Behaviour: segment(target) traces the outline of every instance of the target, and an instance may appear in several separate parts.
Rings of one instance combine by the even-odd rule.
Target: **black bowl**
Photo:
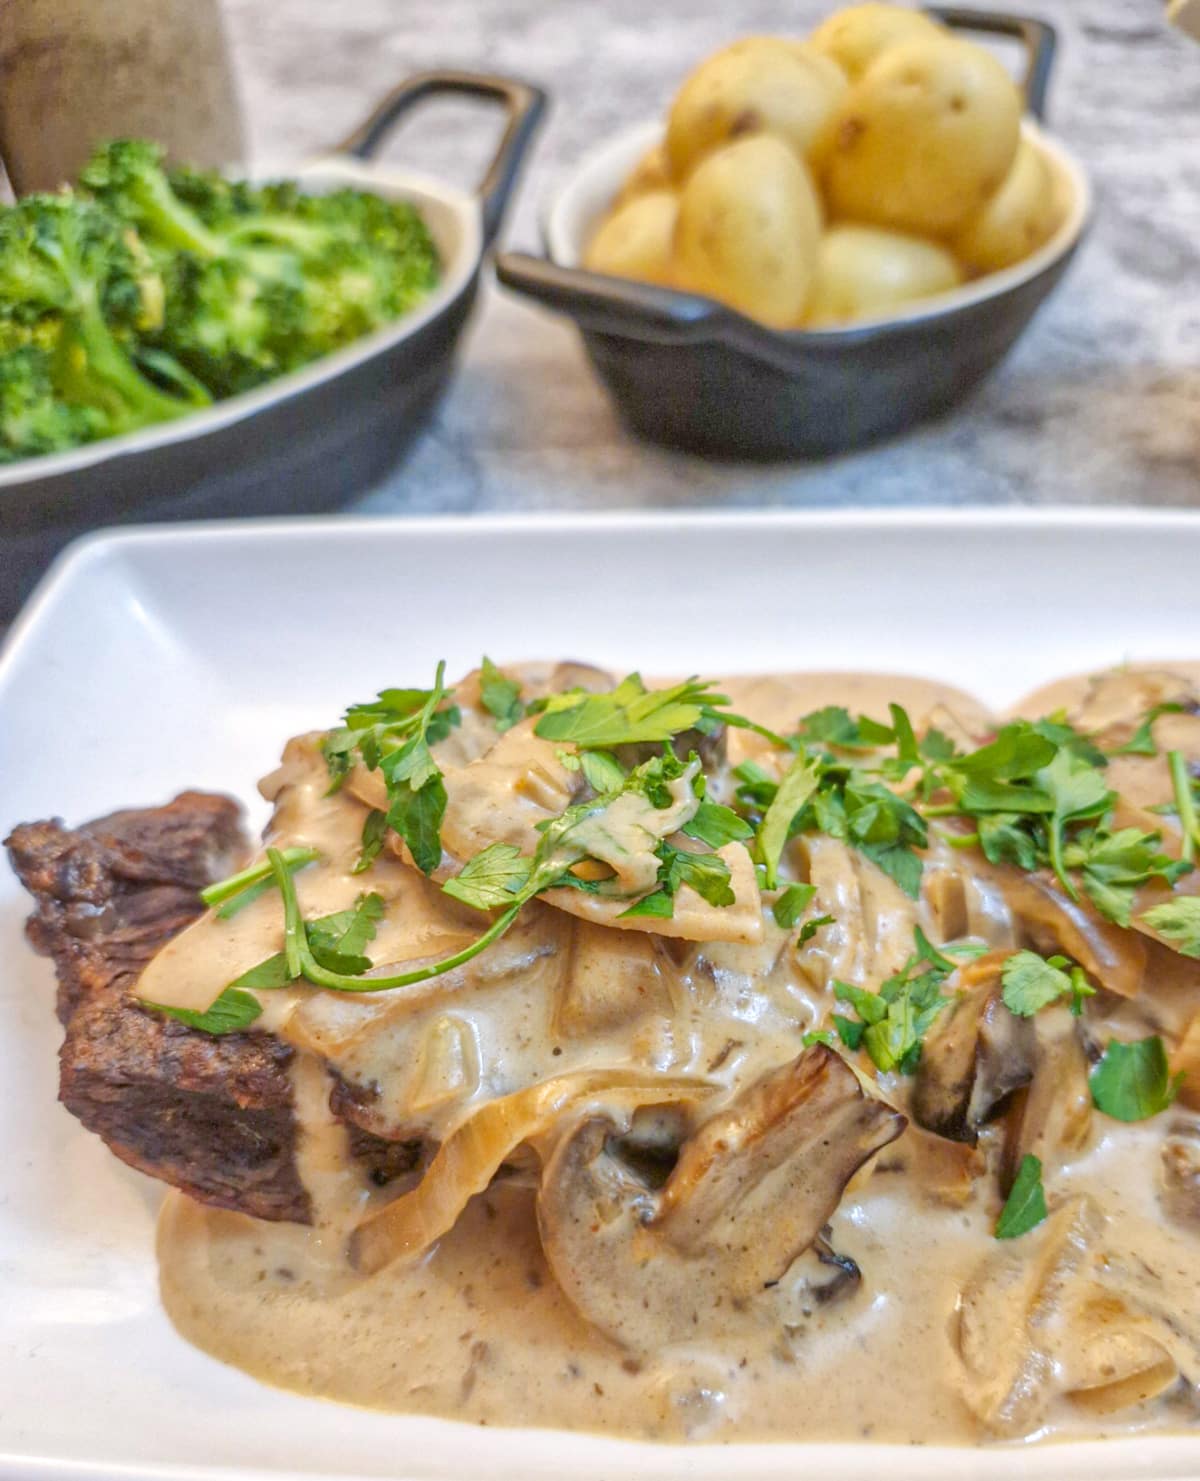
[[[293,374],[180,420],[63,453],[0,466],[0,623],[12,616],[55,551],[88,528],[127,521],[316,512],[335,508],[382,477],[399,459],[447,384],[458,339],[476,294],[481,265],[494,240],[546,100],[540,89],[504,78],[448,71],[422,74],[403,83],[331,154],[286,172],[314,190],[350,186],[412,201],[422,212],[443,258],[442,282],[428,300],[404,318]],[[500,103],[508,116],[503,139],[476,195],[371,159],[394,123],[424,97],[444,93],[468,94]]]
[[[586,239],[637,159],[661,137],[661,123],[645,123],[591,154],[552,205],[546,224],[547,257],[502,253],[495,264],[499,281],[576,320],[591,358],[624,420],[636,433],[657,442],[711,455],[756,458],[812,457],[842,452],[905,429],[952,406],[1000,361],[1064,273],[1086,230],[1092,204],[1087,177],[1071,156],[1039,127],[1055,44],[1053,29],[1037,20],[990,13],[942,9],[931,12],[955,27],[1018,37],[1027,47],[1025,135],[1050,163],[1061,198],[1062,223],[1050,241],[1022,263],[888,318],[840,328],[775,331],[710,299],[579,269]]]

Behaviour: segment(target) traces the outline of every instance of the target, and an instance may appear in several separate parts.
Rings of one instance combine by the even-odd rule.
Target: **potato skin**
[[[806,167],[786,144],[771,135],[760,135],[738,140],[712,153],[696,167],[681,194],[675,241],[675,260],[679,286],[716,298],[776,328],[795,326],[804,312],[812,281],[821,226],[821,203]]]
[[[963,41],[941,39],[903,43],[884,52],[849,90],[830,125],[821,159],[829,203],[833,216],[937,236],[952,234],[999,188],[1013,164],[1019,143],[1022,106],[1017,88],[1001,64],[983,49]]]
[[[944,29],[923,13],[897,5],[878,3],[865,3],[840,10],[821,23],[810,36],[807,44],[830,57],[851,81],[857,80],[878,57],[891,47],[910,40],[932,39],[948,35]]]
[[[780,138],[804,158],[823,131],[848,85],[843,74],[824,57],[790,41],[767,37],[747,37],[712,55],[688,77],[676,97],[669,115],[665,146],[671,172],[678,183],[683,183],[705,154],[734,139],[763,132]]]
[[[870,317],[881,317],[916,300],[952,289],[962,282],[963,275],[957,260],[944,246],[925,239],[869,226],[843,224],[831,226],[819,243],[816,271],[805,322],[813,327],[844,323]]]
[[[1052,235],[1058,223],[1059,214],[1053,173],[1041,152],[1027,138],[1022,138],[1014,164],[1001,186],[963,225],[953,239],[954,250],[968,270],[976,274],[994,272],[1015,264],[1033,253]]]
[[[609,213],[590,240],[584,255],[584,266],[590,270],[669,286],[673,280],[673,242],[679,207],[678,197],[672,192],[660,190],[635,196]]]
[[[673,188],[671,176],[664,146],[659,143],[644,153],[626,179],[614,201],[614,208],[623,205],[640,195]]]

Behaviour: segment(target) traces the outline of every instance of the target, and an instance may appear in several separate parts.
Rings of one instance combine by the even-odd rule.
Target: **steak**
[[[236,869],[249,851],[235,802],[225,797],[186,791],[164,807],[121,811],[71,830],[56,820],[19,825],[6,842],[14,869],[37,903],[25,930],[36,951],[53,959],[58,980],[57,1012],[66,1032],[60,1052],[60,1101],[123,1161],[203,1201],[269,1220],[311,1221],[311,1206],[296,1165],[297,1126],[288,1071],[294,1049],[273,1035],[253,1031],[214,1037],[143,1007],[131,991],[143,967],[162,946],[203,911],[199,889]],[[377,1184],[417,1166],[423,1152],[419,1141],[387,1141],[351,1124],[351,1152]],[[349,1120],[361,1096],[341,1094],[334,1109]]]

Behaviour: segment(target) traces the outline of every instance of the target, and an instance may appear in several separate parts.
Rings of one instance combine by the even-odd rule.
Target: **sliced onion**
[[[554,1078],[484,1104],[459,1125],[443,1143],[418,1186],[369,1217],[354,1233],[349,1246],[352,1263],[365,1274],[373,1274],[396,1259],[416,1259],[452,1228],[471,1197],[485,1190],[502,1164],[519,1146],[549,1132],[563,1115],[600,1096],[607,1107],[614,1104],[631,1109],[701,1097],[713,1088],[700,1079],[653,1077],[632,1070],[582,1070]]]

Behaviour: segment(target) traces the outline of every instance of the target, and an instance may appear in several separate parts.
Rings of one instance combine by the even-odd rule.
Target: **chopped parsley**
[[[1030,950],[1021,950],[1007,958],[1001,967],[1002,1000],[1015,1016],[1030,1017],[1049,1005],[1069,997],[1071,1010],[1077,1016],[1082,1012],[1084,999],[1095,995],[1095,990],[1088,982],[1082,968],[1060,954],[1045,958]]]
[[[349,708],[342,727],[329,732],[321,746],[330,775],[329,792],[338,791],[358,758],[368,770],[379,770],[385,782],[389,804],[385,824],[404,840],[418,868],[428,875],[442,862],[440,831],[447,801],[444,780],[430,749],[461,722],[461,715],[444,683],[445,662],[439,662],[432,690],[388,689],[380,692],[375,701]]]
[[[521,686],[517,681],[506,677],[486,655],[482,659],[480,682],[480,695],[483,706],[493,717],[497,731],[504,732],[519,722],[526,710],[520,698]]]
[[[1188,896],[1180,895],[1142,914],[1141,919],[1170,942],[1181,955],[1200,958],[1200,896]]]
[[[880,1072],[914,1073],[920,1058],[922,1040],[944,1007],[952,1000],[940,990],[947,979],[956,969],[957,963],[933,946],[918,926],[915,931],[916,949],[899,973],[886,980],[876,993],[836,979],[833,985],[835,998],[850,1005],[858,1015],[858,1022],[833,1014],[833,1021],[841,1039],[850,1049],[864,1048]]]
[[[387,814],[377,809],[371,809],[365,819],[362,831],[359,855],[351,870],[355,874],[363,873],[370,867],[381,852],[388,829]]]
[[[712,691],[707,683],[694,677],[665,690],[647,690],[639,674],[630,674],[610,692],[595,694],[576,689],[552,697],[544,704],[534,732],[541,738],[572,742],[581,749],[607,748],[627,744],[668,742],[681,733],[698,728],[714,707],[728,703],[726,697]]]
[[[796,925],[816,895],[816,886],[810,883],[794,883],[787,886],[772,904],[772,913],[776,922],[782,929],[789,930]]]
[[[170,1017],[192,1028],[216,1036],[245,1031],[262,1014],[262,1006],[250,993],[231,986],[225,988],[207,1010],[197,1011],[144,1001],[142,1006]]]
[[[1168,1108],[1174,1100],[1183,1076],[1171,1076],[1165,1049],[1160,1037],[1154,1036],[1129,1043],[1112,1040],[1089,1079],[1094,1104],[1105,1114],[1123,1122],[1135,1122],[1150,1118]]]
[[[1139,755],[1152,757],[1158,755],[1158,748],[1153,735],[1153,724],[1163,714],[1183,712],[1184,706],[1175,702],[1155,704],[1143,717],[1128,741],[1113,751],[1112,755]]]
[[[1034,1154],[1026,1154],[1022,1160],[1007,1200],[995,1227],[995,1238],[1003,1240],[1017,1238],[1033,1229],[1046,1219],[1048,1213],[1042,1181],[1042,1162]]]

